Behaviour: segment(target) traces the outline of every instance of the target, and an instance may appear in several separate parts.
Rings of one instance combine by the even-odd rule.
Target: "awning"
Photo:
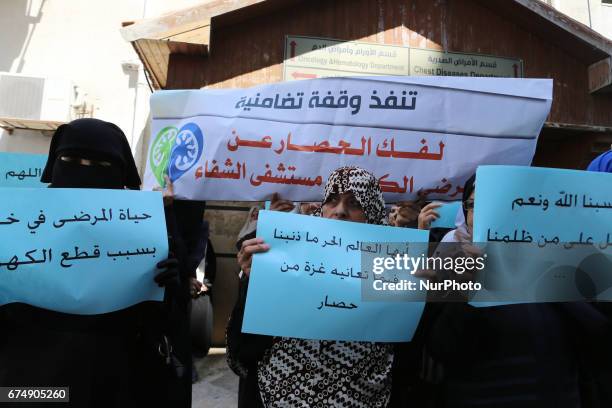
[[[121,34],[125,40],[131,42],[143,64],[151,83],[153,89],[164,89],[166,85],[169,59],[170,54],[200,55],[206,57],[210,51],[211,45],[211,25],[215,27],[234,24],[259,14],[267,13],[279,8],[289,6],[299,0],[236,0],[232,1],[222,0],[210,0],[202,4],[154,18],[147,19],[135,22],[124,22],[121,30]]]
[[[43,131],[55,131],[58,127],[66,122],[35,120],[15,118],[4,117],[0,117],[0,128],[7,130],[10,134],[13,130],[18,129],[34,130]]]

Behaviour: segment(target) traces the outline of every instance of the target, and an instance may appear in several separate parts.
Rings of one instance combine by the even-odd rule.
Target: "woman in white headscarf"
[[[241,229],[238,234],[236,244],[237,249],[240,250],[243,241],[250,239],[255,237],[255,231],[256,233],[258,215],[260,208],[259,206],[253,206],[249,209],[247,217]]]

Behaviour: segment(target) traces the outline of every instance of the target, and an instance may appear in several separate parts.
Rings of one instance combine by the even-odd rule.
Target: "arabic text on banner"
[[[498,260],[493,264],[494,282],[490,287],[505,288],[504,301],[496,304],[513,303],[596,300],[612,300],[612,276],[609,271],[612,266],[612,194],[607,186],[612,184],[612,174],[559,169],[506,166],[483,166],[478,169],[476,180],[474,225],[474,242],[486,244],[485,250],[491,263],[494,256]],[[474,303],[483,298],[482,293],[474,299]],[[602,271],[602,265],[609,265],[606,270]],[[487,299],[492,299],[489,292]]]
[[[47,160],[47,155],[35,154],[13,153],[0,152],[0,187],[45,187],[46,183],[41,183],[40,179]]]
[[[270,211],[261,211],[258,220],[258,236],[271,246],[268,252],[254,255],[251,273],[242,332],[310,339],[331,340],[389,342],[410,341],[422,314],[424,301],[403,301],[363,300],[363,285],[371,286],[375,278],[373,272],[362,267],[362,252],[387,252],[386,243],[401,243],[428,242],[427,231],[364,224]]]
[[[479,164],[531,164],[538,136],[551,105],[553,80],[541,79],[422,77],[354,77],[350,78],[331,78],[264,85],[248,89],[159,91],[151,97],[152,131],[144,183],[146,190],[163,184],[166,172],[174,183],[177,197],[190,199],[264,201],[277,191],[284,198],[296,201],[312,201],[320,198],[327,176],[342,165],[356,165],[371,171],[378,177],[387,202],[415,198],[420,189],[432,199],[455,200],[460,198],[463,184]]]

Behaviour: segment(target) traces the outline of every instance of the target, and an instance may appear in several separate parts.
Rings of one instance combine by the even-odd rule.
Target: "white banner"
[[[330,78],[265,85],[246,89],[159,91],[151,96],[152,134],[145,175],[145,190],[163,184],[163,176],[166,171],[174,184],[177,197],[189,199],[262,201],[278,191],[283,198],[298,201],[320,201],[327,176],[336,168],[346,165],[360,166],[374,173],[379,179],[387,202],[414,198],[420,189],[433,199],[451,200],[459,198],[464,181],[482,164],[530,165],[534,153],[538,135],[550,109],[552,98],[552,79],[424,77],[354,77],[350,78]]]

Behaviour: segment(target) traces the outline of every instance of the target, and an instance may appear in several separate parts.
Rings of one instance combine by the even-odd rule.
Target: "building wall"
[[[168,79],[169,88],[220,87],[247,87],[259,84],[281,81],[285,35],[301,35],[353,40],[473,53],[479,53],[524,59],[525,77],[554,78],[554,100],[549,120],[562,123],[612,126],[612,98],[608,95],[590,95],[587,84],[587,63],[570,53],[572,47],[562,48],[533,33],[494,8],[482,6],[487,2],[436,0],[337,0],[333,1],[311,0],[289,8],[248,20],[236,25],[214,28],[211,55],[205,59],[179,55],[171,58]]]
[[[600,32],[605,35],[612,40],[612,4],[608,3],[604,4],[602,2],[601,11],[601,24],[601,28]]]
[[[212,56],[197,65],[201,70],[186,75],[177,63],[170,74],[174,87],[212,86],[219,87],[235,86],[240,87],[281,80],[284,34],[299,34],[460,51],[487,53],[525,58],[526,76],[556,77],[555,95],[562,103],[555,102],[551,119],[570,123],[587,122],[610,125],[612,109],[596,109],[589,114],[595,100],[610,97],[595,97],[576,91],[586,83],[586,72],[583,65],[570,55],[529,34],[504,18],[467,1],[419,0],[340,0],[330,1],[310,0],[296,8],[260,17],[236,27],[221,28],[215,32]],[[147,124],[149,91],[141,64],[131,46],[120,37],[119,28],[124,21],[153,17],[203,2],[198,0],[122,0],[91,1],[72,0],[0,0],[0,71],[69,79],[77,88],[76,102],[84,101],[94,107],[93,116],[116,123],[124,130],[138,159],[143,157],[147,146],[143,136]],[[11,136],[0,128],[0,151],[44,152],[48,150],[49,136],[35,131],[15,131]],[[612,38],[612,6],[604,4],[599,0],[589,0],[592,26]],[[586,0],[548,0],[554,7],[587,24],[589,20]],[[133,71],[123,66],[123,62],[133,62],[138,69]],[[508,42],[503,36],[516,38]],[[497,27],[492,36],[490,27]]]
[[[174,87],[193,87],[194,83],[219,87],[243,87],[282,80],[283,38],[288,33],[459,51],[487,53],[524,59],[527,77],[556,77],[555,94],[557,100],[570,103],[554,103],[551,119],[568,123],[590,122],[611,125],[612,109],[589,111],[597,98],[577,90],[586,88],[586,72],[584,65],[568,54],[531,35],[503,17],[468,1],[414,0],[341,0],[329,1],[311,0],[294,8],[253,19],[240,25],[238,30],[233,26],[216,30],[211,56],[199,64],[200,70],[194,73],[198,80],[179,69],[170,73]],[[6,0],[0,3],[0,71],[69,79],[77,87],[76,102],[84,101],[94,108],[93,116],[116,123],[123,129],[131,143],[137,159],[144,156],[146,141],[142,137],[148,118],[148,100],[150,93],[141,64],[131,46],[120,37],[119,28],[123,21],[154,17],[202,2],[201,0],[108,0],[101,2],[74,0]],[[42,152],[48,149],[49,137],[34,131],[16,131],[11,135],[0,129],[0,151],[21,151]],[[600,0],[589,0],[593,27],[612,32],[612,6],[602,4]],[[549,0],[553,6],[579,20],[588,23],[587,0]],[[136,70],[130,70],[123,62],[135,63]]]
[[[126,134],[136,154],[142,151],[141,140],[149,112],[148,100],[150,93],[141,64],[131,45],[123,40],[119,31],[122,22],[157,16],[163,13],[203,2],[199,0],[111,0],[99,1],[67,0],[2,0],[0,7],[0,71],[36,76],[67,79],[78,87],[75,102],[85,101],[94,107],[93,116],[116,123]],[[0,128],[0,151],[34,152],[43,153],[48,151],[50,136],[36,131],[15,130],[12,135]],[[122,64],[134,62],[135,70]]]

